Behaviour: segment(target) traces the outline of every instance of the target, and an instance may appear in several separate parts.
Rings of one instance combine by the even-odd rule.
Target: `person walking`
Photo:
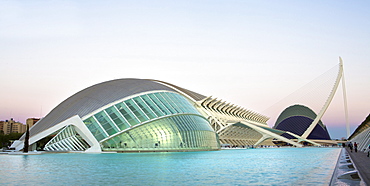
[[[368,152],[367,157],[369,157],[370,155],[370,143],[368,147]]]
[[[354,149],[357,154],[357,146],[358,146],[356,142],[354,142]]]
[[[352,153],[353,151],[353,146],[351,142],[349,142],[348,146],[350,149]]]

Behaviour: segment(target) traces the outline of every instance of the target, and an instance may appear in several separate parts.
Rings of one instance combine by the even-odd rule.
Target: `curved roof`
[[[309,108],[305,106],[301,105],[294,105],[285,109],[279,116],[273,128],[286,131],[289,131],[298,135],[302,135],[307,129],[311,124],[313,122],[317,115]],[[307,138],[308,139],[330,139],[330,136],[327,130],[325,125],[321,122],[321,119]],[[288,134],[284,134],[283,136],[289,138],[295,138]]]
[[[364,121],[360,124],[350,136],[348,139],[350,140],[354,138],[358,135],[363,132],[367,129],[370,128],[370,114],[369,114]]]
[[[51,127],[75,115],[79,115],[81,118],[86,115],[108,104],[116,101],[128,96],[144,92],[156,90],[161,90],[174,91],[180,93],[184,93],[196,100],[202,99],[206,97],[202,95],[161,81],[144,79],[117,79],[94,85],[80,91],[68,98],[57,106],[48,114],[30,129],[30,136],[34,135]],[[176,89],[169,87],[171,86],[175,87]],[[21,139],[25,138],[23,135]],[[165,84],[170,85],[170,86],[166,86]]]
[[[272,128],[277,128],[280,123],[288,118],[295,116],[304,116],[313,120],[315,119],[317,115],[309,108],[303,105],[295,104],[297,105],[294,105],[290,106],[283,111],[279,116],[275,123],[274,127]],[[321,120],[318,123],[321,127],[326,128],[325,125],[324,126]]]
[[[180,87],[166,82],[157,80],[151,80],[154,81],[158,82],[163,83],[170,86],[175,88],[186,94],[195,100],[198,101],[202,100],[206,98],[206,96],[200,94],[186,89]]]

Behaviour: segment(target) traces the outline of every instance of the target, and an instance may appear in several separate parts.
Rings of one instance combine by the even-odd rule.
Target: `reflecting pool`
[[[62,153],[35,155],[0,155],[0,185],[7,185],[316,185],[328,185],[340,152],[341,148],[262,148],[258,149],[239,149],[215,151],[191,152],[133,153],[99,154],[69,153]]]

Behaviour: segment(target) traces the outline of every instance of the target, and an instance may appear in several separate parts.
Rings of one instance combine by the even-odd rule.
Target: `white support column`
[[[241,123],[255,130],[256,131],[260,132],[263,135],[267,135],[271,137],[271,138],[275,138],[285,142],[289,143],[298,147],[302,147],[304,146],[300,144],[288,139],[284,137],[274,133],[262,128],[255,125],[252,122],[250,123],[243,121],[241,121]]]
[[[350,129],[348,115],[348,110],[347,101],[346,90],[345,85],[344,72],[342,72],[342,89],[343,93],[344,107],[345,112],[346,126],[347,138],[349,138],[350,134]],[[339,57],[341,65],[343,63],[341,57]]]
[[[221,101],[223,100],[219,100],[218,102],[214,107],[214,108],[216,112],[220,112],[219,108],[222,106],[222,102]]]
[[[262,134],[262,137],[253,145],[256,146],[258,145],[267,139],[272,138],[272,137],[265,134]]]
[[[303,138],[302,137],[291,132],[287,131],[286,133],[291,135],[297,138],[298,139],[298,143],[302,141],[305,141],[310,143],[316,146],[321,146],[321,145],[310,140]]]
[[[225,103],[223,107],[221,109],[222,112],[226,114],[226,109],[229,107],[230,103]]]
[[[208,96],[210,97],[205,98],[201,103],[202,106],[207,107],[207,104],[212,100],[212,96]]]
[[[221,100],[217,100],[217,98],[213,99],[212,101],[208,106],[210,109],[214,110],[214,108],[213,108],[215,104],[216,104]]]

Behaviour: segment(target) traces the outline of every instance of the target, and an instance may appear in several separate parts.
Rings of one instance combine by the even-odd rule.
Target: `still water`
[[[340,152],[340,148],[262,148],[260,149],[241,149],[198,152],[174,152],[152,153],[134,153],[100,154],[67,153],[59,154],[25,155],[0,155],[0,185],[7,185],[316,185],[328,185]]]

